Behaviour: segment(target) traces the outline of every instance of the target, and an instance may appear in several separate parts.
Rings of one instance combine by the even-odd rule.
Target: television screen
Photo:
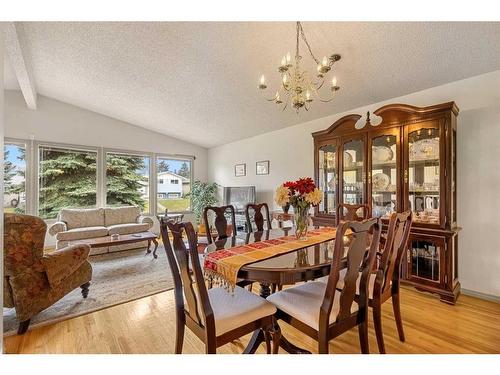
[[[243,187],[224,187],[224,198],[223,196],[224,205],[233,205],[236,211],[243,211],[246,205],[249,203],[255,204],[256,197],[255,186],[245,186]]]

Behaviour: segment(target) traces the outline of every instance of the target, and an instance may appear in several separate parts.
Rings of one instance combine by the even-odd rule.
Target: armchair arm
[[[55,236],[57,233],[67,231],[67,226],[65,222],[59,221],[57,222],[56,222],[50,226],[48,231],[50,235]]]
[[[153,227],[154,223],[153,219],[151,217],[143,216],[139,216],[138,219],[138,223],[145,223],[149,224],[149,229],[151,229]]]
[[[52,252],[44,255],[42,259],[49,283],[53,286],[60,284],[63,280],[76,271],[88,258],[90,251],[90,246],[86,244],[76,244]]]

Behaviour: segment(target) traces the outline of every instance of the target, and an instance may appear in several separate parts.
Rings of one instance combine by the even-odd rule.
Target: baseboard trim
[[[478,298],[495,302],[500,302],[500,296],[497,296],[479,292],[462,288],[461,291],[462,294]]]

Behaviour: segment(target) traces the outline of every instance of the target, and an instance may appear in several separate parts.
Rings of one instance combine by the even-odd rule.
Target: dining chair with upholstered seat
[[[214,212],[215,216],[214,225],[217,232],[216,240],[226,238],[232,236],[236,236],[237,233],[235,215],[235,211],[234,206],[230,205],[217,207],[218,206],[208,206],[204,208],[203,213],[203,219],[207,234],[207,241],[210,245],[213,241],[212,234],[210,228],[208,217],[210,211]],[[229,212],[232,221],[231,223],[231,227],[229,227],[225,214]]]
[[[389,221],[387,234],[382,252],[377,252],[377,258],[378,264],[375,271],[371,273],[368,283],[368,291],[369,305],[373,310],[373,317],[378,347],[381,354],[385,353],[385,346],[383,336],[382,327],[381,308],[382,304],[390,298],[392,299],[393,310],[400,341],[404,342],[405,339],[400,309],[400,271],[402,258],[407,247],[412,223],[412,212],[409,210],[402,213],[393,213]],[[342,271],[337,288],[342,289],[345,276]]]
[[[245,208],[245,214],[247,227],[247,231],[251,233],[253,230],[252,221],[250,215],[251,210],[254,212],[253,217],[257,231],[261,231],[265,230],[263,225],[266,224],[266,230],[271,230],[272,228],[269,208],[266,202],[259,204],[247,204]],[[265,212],[265,218],[262,212],[263,208]]]
[[[271,294],[267,299],[275,305],[278,309],[276,317],[291,325],[317,341],[319,353],[329,353],[329,341],[352,328],[358,327],[360,345],[362,353],[369,353],[367,317],[368,303],[368,277],[374,263],[379,244],[380,232],[379,221],[375,218],[360,222],[341,222],[338,226],[330,272],[326,283],[319,281],[312,281]],[[346,274],[344,286],[339,292],[336,288],[339,279],[342,260],[346,254],[347,261]],[[349,244],[346,251],[343,238],[349,229],[352,233],[353,240]],[[359,297],[355,299],[358,284],[360,293]]]
[[[370,215],[370,209],[369,205],[365,204],[357,204],[355,205],[340,203],[337,208],[337,216],[338,218],[337,223],[342,220],[347,221],[360,221],[368,219]],[[359,211],[362,210],[362,214],[360,216]]]
[[[273,342],[273,352],[277,352],[279,343],[279,331],[274,329],[275,322],[274,317],[276,310],[275,306],[259,296],[240,287],[236,286],[233,293],[219,286],[208,290],[206,286],[196,246],[197,242],[196,234],[190,222],[173,223],[161,218],[160,223],[161,234],[174,282],[174,289],[176,316],[176,327],[175,354],[182,353],[185,325],[201,340],[205,343],[206,353],[216,354],[216,348],[262,328],[265,336],[267,353],[271,353],[271,337]],[[187,248],[182,237],[183,230],[186,235],[189,248]],[[169,231],[172,235],[172,243],[170,242]]]

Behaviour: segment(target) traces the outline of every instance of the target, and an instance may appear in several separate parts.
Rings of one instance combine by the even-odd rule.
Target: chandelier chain
[[[319,60],[316,58],[312,52],[312,50],[305,36],[302,26],[300,22],[297,22],[297,30],[300,31],[301,36],[307,47],[311,56],[316,63],[317,64],[319,64]],[[297,55],[298,53],[298,45],[299,41],[298,36],[298,31],[297,34]]]

